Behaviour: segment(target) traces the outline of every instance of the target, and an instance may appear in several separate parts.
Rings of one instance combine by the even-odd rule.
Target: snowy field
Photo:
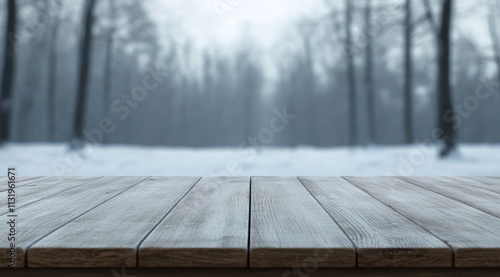
[[[495,176],[500,175],[500,145],[461,145],[458,154],[444,160],[437,159],[435,148],[423,145],[386,147],[332,148],[312,148],[306,147],[292,148],[266,148],[259,151],[252,149],[241,150],[228,148],[180,148],[113,146],[99,146],[86,148],[83,159],[75,152],[70,152],[65,144],[8,144],[0,149],[0,167],[2,176],[6,175],[7,167],[15,166],[19,176],[45,176],[98,175],[110,176],[119,175],[125,176],[138,175],[163,175],[168,176],[177,175],[241,175],[245,176],[284,175],[366,175],[486,175]]]

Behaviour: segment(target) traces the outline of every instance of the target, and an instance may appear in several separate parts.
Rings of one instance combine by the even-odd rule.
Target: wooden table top
[[[322,268],[350,269],[363,268],[432,268],[436,269],[473,268],[500,268],[500,177],[60,177],[17,177],[14,190],[8,190],[7,177],[0,177],[0,214],[5,222],[15,222],[13,229],[7,224],[0,224],[0,267],[6,268],[15,263],[16,268],[215,268],[237,269],[312,268],[320,273]],[[9,195],[15,199],[15,209],[7,210]],[[9,260],[12,249],[16,249],[14,260]]]

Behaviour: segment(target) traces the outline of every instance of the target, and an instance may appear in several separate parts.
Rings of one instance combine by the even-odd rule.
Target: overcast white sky
[[[298,18],[309,15],[321,16],[327,12],[324,5],[325,0],[189,0],[178,1],[151,0],[147,4],[155,19],[159,24],[161,32],[163,26],[168,33],[169,25],[182,30],[182,34],[186,39],[193,38],[199,45],[212,44],[222,46],[237,42],[243,35],[250,34],[259,44],[269,47],[273,47],[276,38],[280,37],[286,29],[292,27],[291,23]],[[455,6],[457,23],[456,27],[461,33],[472,36],[483,44],[489,44],[489,37],[485,18],[487,11],[484,4],[487,0],[457,0]],[[336,0],[335,4],[342,4],[343,1]],[[415,0],[418,9],[421,4]]]
[[[273,78],[278,76],[276,64],[276,58],[281,56],[277,51],[282,48],[297,45],[294,41],[283,39],[287,35],[294,31],[296,20],[303,17],[320,18],[324,16],[326,21],[330,5],[338,6],[342,12],[344,0],[185,0],[179,1],[157,0],[151,0],[146,2],[154,20],[158,22],[160,36],[165,31],[164,42],[168,47],[168,35],[173,36],[176,42],[190,41],[194,47],[199,48],[207,47],[229,52],[235,49],[235,44],[242,43],[258,45],[264,52],[261,61],[266,69],[268,77]],[[492,51],[490,37],[487,26],[488,0],[456,0],[454,6],[454,35],[463,35],[472,38],[487,55],[491,55]],[[415,52],[416,58],[420,54],[428,55],[429,51],[428,46],[435,48],[432,44],[432,37],[427,37],[426,43],[416,46]],[[395,59],[388,59],[389,65],[397,68],[401,66],[401,49],[396,47],[389,55],[393,55]],[[414,0],[414,21],[422,16],[423,8],[422,1]],[[374,3],[402,3],[403,0],[374,0]],[[396,28],[390,32],[402,32],[402,29]],[[364,0],[356,0],[355,3],[364,4]],[[402,15],[396,15],[396,20],[402,20]],[[326,59],[326,53],[321,53],[321,59]],[[455,52],[456,55],[472,54]],[[387,39],[391,39],[391,34],[386,34]],[[439,1],[430,1],[435,5]],[[330,53],[335,55],[340,53]]]
[[[300,0],[190,0],[176,1],[152,0],[149,5],[155,19],[163,25],[174,24],[176,28],[183,28],[185,37],[194,38],[199,44],[212,43],[227,45],[235,42],[245,34],[251,34],[261,45],[271,46],[275,38],[279,36],[285,28],[290,27],[290,22],[297,18],[308,14],[321,13],[322,1],[311,0],[307,1]],[[223,13],[222,8],[230,8]]]

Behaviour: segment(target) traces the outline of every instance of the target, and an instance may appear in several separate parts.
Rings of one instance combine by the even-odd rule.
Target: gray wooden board
[[[18,187],[23,186],[47,179],[50,177],[42,177],[44,176],[38,177],[37,176],[31,177],[26,177],[18,176],[20,177],[16,177],[16,182],[15,186]],[[9,189],[8,184],[8,179],[6,176],[2,176],[0,180],[1,182],[0,188],[0,192],[6,191]]]
[[[250,267],[290,267],[313,263],[319,267],[354,267],[356,263],[356,252],[354,246],[344,233],[315,199],[310,194],[296,177],[251,177],[251,213],[250,246]]]
[[[203,177],[194,187],[150,234],[139,247],[139,267],[245,267],[247,263],[249,197],[250,177]]]
[[[147,178],[144,177],[102,177],[83,186],[79,186],[63,192],[42,201],[21,208],[17,210],[15,239],[15,248],[17,256],[16,263],[16,267],[21,267],[25,266],[25,259],[27,248],[45,236],[51,233],[82,214],[101,204],[120,193]],[[0,267],[8,267],[8,257],[11,243],[8,239],[9,234],[6,232],[0,232]]]
[[[151,177],[74,220],[32,245],[28,251],[28,267],[136,267],[138,245],[143,239],[160,221],[170,210],[189,190],[199,179],[199,177]]]
[[[439,177],[400,177],[400,179],[404,180],[416,185],[435,192],[447,197],[463,203],[498,217],[500,217],[500,194],[477,186],[469,185],[474,181],[463,178]]]
[[[26,182],[40,180],[50,177],[51,176],[17,176],[17,179],[23,182]]]
[[[101,177],[66,177],[62,179],[58,177],[50,177],[42,180],[38,180],[22,186],[15,186],[16,209],[22,207],[64,191],[100,178]],[[12,195],[8,191],[0,192],[0,207],[3,207],[7,205],[7,199],[8,195]],[[0,215],[7,213],[7,210],[0,210]]]
[[[452,267],[452,251],[447,245],[430,233],[344,179],[339,177],[299,177],[299,179],[309,191],[344,231],[357,248],[357,267]]]
[[[481,188],[487,189],[494,192],[500,193],[500,177],[484,176],[476,176],[472,177],[463,177],[465,178],[469,180],[470,180],[470,185],[478,187],[483,187]]]
[[[451,246],[454,252],[454,266],[459,267],[500,267],[500,238],[498,234],[500,229],[500,219],[470,206],[407,182],[393,177],[346,177],[347,180],[386,204],[429,231]]]

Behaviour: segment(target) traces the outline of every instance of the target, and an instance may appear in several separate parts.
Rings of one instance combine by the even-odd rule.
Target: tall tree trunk
[[[204,104],[199,108],[204,110],[207,115],[207,117],[203,119],[206,124],[204,127],[205,143],[210,146],[215,146],[217,141],[216,134],[218,133],[215,126],[216,122],[215,117],[216,104],[217,105],[214,93],[214,83],[212,75],[212,59],[209,53],[205,51],[203,55],[203,83],[201,92],[201,96],[204,100]],[[250,125],[246,122],[245,126],[247,131]],[[244,89],[249,89],[245,85]]]
[[[368,106],[367,104],[368,112],[369,134],[368,143],[371,144],[376,142],[376,130],[374,93],[375,91],[373,77],[373,50],[372,23],[372,0],[366,0],[365,13],[366,26],[365,27],[366,42],[367,42],[365,49],[366,53],[365,58],[366,58],[365,65],[365,84]]]
[[[103,118],[107,117],[109,116],[111,107],[110,106],[112,95],[112,85],[113,75],[112,73],[113,69],[112,67],[113,63],[114,37],[116,29],[115,22],[115,10],[116,6],[114,0],[109,0],[109,7],[110,11],[109,18],[110,22],[110,27],[108,31],[106,44],[105,61],[104,86],[103,91],[103,109],[102,114]],[[107,141],[106,140],[106,136],[103,136],[103,142]]]
[[[9,138],[11,130],[10,125],[10,121],[12,110],[12,92],[15,68],[14,69],[15,61],[15,51],[15,42],[10,40],[15,38],[17,15],[16,6],[16,0],[8,0],[7,5],[7,23],[5,40],[3,72],[0,102],[0,144],[6,142]]]
[[[48,135],[48,141],[55,141],[56,125],[56,108],[55,101],[56,103],[57,73],[57,43],[59,32],[59,20],[57,17],[52,24],[50,33],[50,37],[48,49],[49,49],[48,62],[48,72],[47,97],[47,113]]]
[[[498,81],[500,81],[500,37],[497,19],[496,20],[497,14],[498,10],[499,11],[498,7],[500,6],[498,2],[496,0],[495,2],[495,6],[490,7],[490,12],[488,18],[488,25],[491,38],[493,47],[494,55],[494,59],[497,66]]]
[[[72,137],[75,143],[81,143],[83,140],[82,132],[84,126],[86,102],[87,98],[87,86],[89,71],[89,67],[91,56],[92,33],[93,17],[93,9],[95,4],[95,0],[86,0],[84,3],[84,19],[83,30],[80,45],[79,70],[78,89],[75,107]]]
[[[405,140],[408,145],[414,141],[413,128],[413,108],[412,104],[413,92],[413,85],[412,74],[413,70],[412,49],[412,34],[413,30],[412,23],[412,13],[411,0],[406,0],[405,7],[406,14],[405,18],[404,29],[404,93],[404,108]]]
[[[345,0],[346,7],[345,16],[346,40],[346,45],[347,53],[346,51],[347,67],[348,90],[349,98],[349,144],[352,146],[358,144],[357,129],[357,112],[356,107],[357,105],[355,73],[353,52],[352,33],[351,27],[352,23],[352,0]]]
[[[450,154],[455,148],[455,139],[456,133],[453,127],[453,122],[449,120],[445,120],[445,115],[448,113],[454,113],[452,102],[452,94],[450,82],[450,64],[451,44],[450,39],[452,15],[452,0],[444,0],[442,9],[441,24],[438,36],[438,66],[439,70],[438,81],[438,127],[442,130],[444,134],[442,138],[444,145],[440,152],[440,156],[444,157]]]

